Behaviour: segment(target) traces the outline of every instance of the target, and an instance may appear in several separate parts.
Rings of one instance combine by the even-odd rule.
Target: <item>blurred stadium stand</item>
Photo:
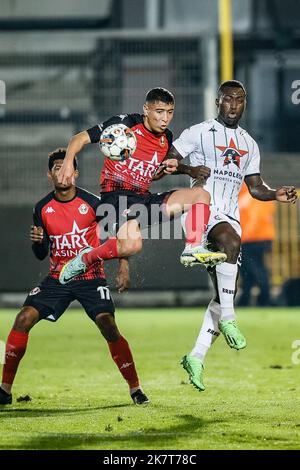
[[[36,201],[49,191],[45,174],[47,154],[56,147],[66,145],[71,135],[96,123],[113,114],[141,111],[146,90],[154,86],[165,86],[175,92],[177,103],[172,129],[176,137],[182,129],[207,117],[206,87],[216,88],[218,71],[214,56],[207,52],[208,40],[217,47],[217,0],[189,0],[189,9],[184,0],[89,0],[72,2],[72,13],[68,1],[37,2],[33,0],[2,0],[0,12],[0,77],[6,84],[6,105],[0,105],[0,158],[2,170],[0,176],[1,258],[7,267],[0,272],[0,292],[24,291],[35,285],[40,275],[46,272],[46,265],[33,260],[28,239],[28,228],[31,222],[31,208]],[[243,125],[259,142],[263,157],[262,163],[263,175],[271,185],[288,184],[300,185],[300,161],[298,135],[300,106],[292,103],[292,82],[300,78],[300,30],[299,25],[300,3],[296,1],[256,0],[233,0],[233,24],[235,35],[235,77],[245,82],[249,95],[249,104]],[[208,294],[209,285],[205,271],[187,271],[179,265],[178,258],[183,242],[177,241],[146,241],[143,253],[132,260],[133,288],[148,293],[149,302],[164,301],[161,291],[168,292],[165,302],[185,304],[193,296],[179,293],[185,289],[195,289],[197,301]],[[97,193],[101,159],[97,146],[90,146],[80,158],[80,185]],[[184,177],[172,177],[156,183],[153,189],[158,191],[187,186],[190,182]],[[293,273],[285,271],[284,277],[278,267],[273,277],[277,286]]]

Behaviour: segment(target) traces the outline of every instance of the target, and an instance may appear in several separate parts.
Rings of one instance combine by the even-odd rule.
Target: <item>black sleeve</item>
[[[33,224],[36,226],[42,227],[44,232],[43,233],[43,238],[42,243],[32,243],[32,249],[35,256],[40,260],[42,260],[46,258],[48,254],[49,248],[49,238],[42,221],[40,208],[37,205],[34,209],[33,214]]]
[[[143,120],[141,114],[127,114],[125,115],[117,115],[110,118],[102,123],[92,127],[92,128],[87,129],[91,142],[92,143],[99,143],[102,131],[111,125],[120,123],[130,128],[139,123]]]
[[[102,131],[100,127],[100,125],[96,125],[91,128],[87,129],[87,131],[89,135],[91,142],[92,143],[98,143],[100,140],[101,133]]]
[[[168,151],[169,151],[172,145],[173,141],[173,134],[168,128],[166,131],[166,136],[168,143]]]

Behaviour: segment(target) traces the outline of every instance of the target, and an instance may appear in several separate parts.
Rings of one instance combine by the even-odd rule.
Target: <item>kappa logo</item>
[[[7,351],[6,353],[6,357],[17,357],[17,354],[12,351]]]
[[[125,363],[120,366],[120,369],[124,369],[127,368],[133,364],[133,362],[129,363]]]
[[[135,129],[134,132],[139,135],[144,137],[144,136],[141,130],[139,129]]]
[[[32,289],[29,294],[30,296],[38,294],[40,291],[41,293],[41,289],[38,287],[36,287]]]
[[[83,215],[87,214],[89,209],[88,210],[88,206],[85,204],[81,204],[81,205],[78,209],[79,213]]]
[[[52,208],[54,207],[48,206],[45,212],[50,214],[51,213],[55,213],[55,210]]]

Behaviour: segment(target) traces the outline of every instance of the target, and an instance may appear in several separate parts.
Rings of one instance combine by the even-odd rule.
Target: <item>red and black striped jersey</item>
[[[125,115],[115,116],[102,123],[87,130],[92,143],[99,143],[102,130],[113,124],[122,123],[134,131],[137,141],[137,148],[131,157],[122,162],[118,162],[105,158],[100,178],[100,184],[101,192],[109,192],[119,190],[127,190],[142,194],[148,193],[154,175],[156,170],[165,158],[170,147],[171,147],[173,138],[172,133],[168,128],[164,133],[158,134],[153,133],[144,126],[143,115],[139,114],[129,114]]]
[[[97,223],[96,214],[97,208],[102,201],[99,197],[80,188],[76,188],[76,195],[72,200],[64,202],[56,199],[54,190],[35,205],[33,216],[33,222],[35,226],[39,226],[43,228],[44,234],[42,243],[33,243],[32,248],[37,258],[43,259],[47,256],[50,246],[50,276],[57,279],[64,264],[79,254],[82,249],[87,246],[98,247],[100,243],[97,232]],[[87,280],[105,277],[103,266],[103,262],[101,261],[95,263],[83,274],[75,278],[77,280]]]

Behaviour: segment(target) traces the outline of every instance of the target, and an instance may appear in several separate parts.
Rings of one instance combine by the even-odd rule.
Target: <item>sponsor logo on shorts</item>
[[[36,287],[32,289],[29,294],[30,296],[38,294],[40,291],[41,293],[41,289],[38,287]]]

